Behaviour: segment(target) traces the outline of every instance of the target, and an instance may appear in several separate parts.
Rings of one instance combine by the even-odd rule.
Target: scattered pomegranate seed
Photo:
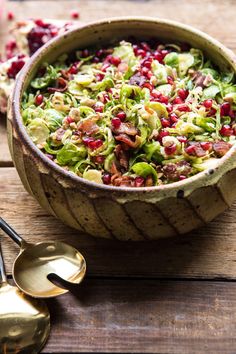
[[[221,135],[224,136],[228,137],[234,134],[234,131],[229,125],[226,125],[222,126],[222,127],[219,132],[220,132]]]
[[[154,89],[153,91],[152,89],[151,96],[155,98],[160,98],[162,96],[161,92]]]
[[[116,129],[118,129],[119,128],[121,124],[121,120],[119,118],[115,117],[116,118],[112,118],[111,122],[113,127]]]
[[[104,74],[98,73],[96,76],[96,80],[98,81],[102,81],[104,77]]]
[[[173,85],[174,83],[174,79],[170,76],[168,76],[167,79],[168,84]]]
[[[148,59],[144,60],[144,61],[142,65],[147,68],[150,69],[151,69],[152,61],[153,60]]]
[[[173,104],[182,104],[183,102],[183,100],[179,97],[178,96],[173,100]]]
[[[162,143],[162,139],[166,136],[169,136],[169,132],[167,131],[162,130],[161,132],[160,130],[158,137],[157,135],[157,140],[161,143]]]
[[[69,73],[73,75],[78,73],[78,69],[77,64],[73,64],[68,71]]]
[[[190,110],[191,110],[189,106],[185,104],[180,105],[178,106],[178,110],[181,112],[190,112]]]
[[[101,69],[101,71],[106,72],[109,67],[110,67],[110,64],[108,63],[104,63]]]
[[[178,142],[185,143],[188,141],[186,137],[184,136],[177,136],[177,139],[180,141]]]
[[[212,148],[212,144],[209,142],[201,142],[200,144],[202,148],[206,151],[210,150]]]
[[[15,61],[13,61],[10,68],[8,69],[7,74],[9,78],[11,78],[15,79],[16,76],[25,64],[25,61],[21,59]]]
[[[148,72],[149,74],[149,69],[147,67],[143,67],[142,69],[141,67],[141,73],[142,75],[147,76]]]
[[[212,99],[208,99],[204,101],[203,100],[203,104],[205,108],[210,109],[211,108],[213,103]]]
[[[154,51],[154,58],[161,63],[163,62],[163,56],[160,52],[156,51],[155,53]]]
[[[224,102],[226,103],[221,104],[220,109],[220,115],[223,116],[228,116],[230,111],[231,107],[229,102]]]
[[[172,123],[176,123],[178,120],[178,116],[174,113],[170,113],[169,117],[171,122]]]
[[[73,123],[74,121],[75,120],[71,117],[69,115],[66,119],[66,123],[69,124]]]
[[[93,150],[97,149],[103,145],[103,141],[100,139],[96,139],[98,140],[95,140],[91,142],[88,144],[89,148]]]
[[[215,108],[211,108],[207,115],[208,117],[211,116],[215,116],[215,115],[217,111]]]
[[[104,156],[98,155],[99,156],[94,156],[93,161],[98,164],[102,164],[103,163],[105,159]]]
[[[150,51],[151,49],[149,45],[145,42],[141,42],[140,45],[142,48],[143,49],[146,51]]]
[[[72,19],[79,19],[80,15],[78,11],[77,10],[73,10],[70,15]]]
[[[163,128],[170,127],[171,123],[168,119],[164,118],[159,119],[161,120],[161,123]]]
[[[107,103],[110,99],[108,94],[104,93],[102,97],[103,97],[102,100],[103,103]]]
[[[121,59],[118,57],[116,57],[112,56],[110,61],[112,65],[117,66],[121,63]]]
[[[122,112],[117,113],[116,117],[118,118],[122,121],[124,121],[126,118],[126,113],[124,111],[120,111]]]
[[[230,108],[229,115],[231,119],[234,119],[235,117],[235,111],[234,111],[231,109]]]
[[[89,50],[88,49],[84,49],[83,51],[82,49],[81,56],[83,58],[85,58],[89,56]]]
[[[14,52],[17,47],[16,41],[15,40],[11,40],[9,41],[8,41],[5,48],[6,52],[6,56],[8,60],[9,59],[13,57],[15,55]]]
[[[145,179],[143,177],[139,176],[137,177],[136,177],[134,181],[135,187],[140,187],[144,186]]]
[[[148,88],[151,92],[153,90],[153,86],[149,83],[147,82],[142,85],[142,87]]]
[[[195,146],[193,145],[191,145],[185,148],[185,152],[190,155],[195,155]]]
[[[177,91],[179,97],[184,101],[187,97],[189,93],[189,91],[184,89],[179,89],[178,92]]]
[[[168,97],[163,95],[159,98],[160,103],[168,104]]]
[[[143,58],[146,56],[146,51],[142,49],[138,49],[136,53],[138,53],[135,55],[140,56]]]
[[[111,183],[111,175],[108,173],[104,173],[102,177],[103,183],[107,185]]]
[[[175,153],[177,148],[176,145],[177,144],[173,144],[169,146],[166,146],[164,149],[164,150],[166,154],[167,155],[171,155]]]
[[[185,180],[187,177],[184,175],[180,175],[179,178],[179,180]]]
[[[102,105],[95,104],[94,108],[95,112],[102,113],[104,108],[104,106]]]
[[[35,98],[35,104],[38,106],[42,104],[44,99],[44,96],[42,94],[38,94]]]
[[[166,108],[168,112],[169,113],[173,111],[173,105],[172,107],[171,103],[168,103],[166,106]]]
[[[163,60],[168,53],[169,55],[169,50],[163,49],[162,51],[161,49],[161,53]]]
[[[10,21],[14,20],[15,16],[13,12],[9,11],[7,14],[7,18],[9,22]]]

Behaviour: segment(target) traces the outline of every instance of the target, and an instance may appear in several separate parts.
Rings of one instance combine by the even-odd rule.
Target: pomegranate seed
[[[180,141],[178,142],[185,143],[188,141],[186,137],[184,136],[177,136],[177,139]]]
[[[163,56],[160,52],[156,51],[155,53],[154,51],[154,58],[161,63],[163,62]]]
[[[112,65],[117,66],[121,63],[121,59],[118,57],[114,57],[112,56],[110,61]]]
[[[222,136],[224,136],[228,137],[234,134],[234,132],[232,128],[228,125],[224,125],[220,130],[221,131],[219,131]]]
[[[118,65],[118,71],[122,72],[123,73],[127,72],[129,68],[128,64],[126,63],[122,63]]]
[[[210,150],[212,148],[212,144],[209,142],[201,142],[200,144],[202,148],[206,151]]]
[[[93,63],[99,63],[100,61],[100,60],[96,55],[93,59]]]
[[[15,79],[16,76],[25,64],[25,61],[21,59],[13,62],[12,61],[11,67],[8,69],[7,74],[9,78],[11,78]]]
[[[103,97],[102,102],[105,103],[106,103],[110,100],[108,94],[103,94]]]
[[[149,69],[147,67],[143,67],[142,69],[141,67],[141,73],[142,75],[147,76],[148,72],[149,74]]]
[[[177,96],[173,101],[173,104],[182,104],[183,102],[181,98]]]
[[[98,73],[96,76],[96,80],[98,81],[102,81],[104,77],[104,74]]]
[[[111,175],[108,173],[104,173],[102,177],[103,183],[107,185],[111,183]]]
[[[88,49],[84,49],[83,51],[82,49],[81,56],[83,58],[85,58],[89,56],[89,50]]]
[[[14,20],[15,16],[13,12],[9,11],[7,14],[7,18],[9,22],[10,21]]]
[[[170,113],[169,117],[171,122],[172,123],[176,123],[178,120],[178,116],[174,113]]]
[[[146,51],[150,51],[151,49],[149,45],[145,42],[141,42],[140,45],[142,48],[143,49]]]
[[[195,146],[193,145],[191,145],[185,148],[185,152],[189,155],[195,155]]]
[[[185,180],[187,177],[184,175],[180,175],[179,178],[179,180]]]
[[[161,118],[160,121],[161,119],[161,123],[163,128],[170,127],[171,124],[169,120],[165,118]]]
[[[69,124],[73,123],[74,121],[75,120],[71,117],[69,115],[66,119],[66,123]]]
[[[73,74],[77,74],[78,73],[78,69],[76,64],[73,64],[68,71],[69,73],[73,75]]]
[[[179,97],[184,101],[187,97],[189,93],[189,91],[184,89],[179,89],[178,92],[177,91]]]
[[[171,155],[175,153],[177,148],[176,145],[177,144],[173,144],[169,146],[166,146],[164,149],[164,150],[166,154],[167,155]]]
[[[138,53],[135,55],[140,56],[143,58],[146,56],[146,51],[142,49],[138,49],[137,52]]]
[[[92,142],[94,142],[94,138],[90,137],[84,137],[82,140],[85,146],[90,146],[88,145]]]
[[[213,103],[212,99],[208,99],[204,101],[203,100],[203,104],[205,108],[210,109],[211,108]]]
[[[216,109],[212,108],[211,108],[207,115],[208,117],[211,116],[215,116],[215,115],[217,111]]]
[[[168,76],[167,79],[168,84],[173,85],[174,83],[174,79],[170,76]]]
[[[220,114],[221,116],[225,116],[229,115],[230,109],[231,109],[230,104],[229,102],[224,102],[226,103],[221,104],[220,109]]]
[[[35,104],[38,106],[42,104],[44,99],[44,96],[42,94],[38,94],[35,98]]]
[[[190,112],[190,107],[188,105],[184,104],[178,106],[178,110],[181,112]]]
[[[163,49],[162,51],[161,49],[161,53],[163,60],[168,53],[169,55],[169,50]]]
[[[99,156],[94,156],[93,161],[98,164],[102,164],[103,163],[105,159],[104,156],[97,155]]]
[[[144,186],[145,179],[143,177],[139,176],[137,177],[136,177],[134,181],[135,187],[139,187]]]
[[[116,118],[112,118],[111,122],[113,127],[116,129],[118,129],[119,128],[121,124],[121,120],[119,118],[115,117]]]
[[[79,19],[80,15],[78,11],[77,10],[73,10],[70,15],[72,19]]]
[[[94,108],[95,112],[102,113],[103,112],[104,106],[103,105],[99,105],[95,104]]]
[[[43,28],[46,26],[44,25],[49,26],[45,24],[43,20],[41,19],[38,19],[34,20],[34,23],[38,26]]]
[[[235,111],[234,111],[231,109],[230,108],[229,115],[231,119],[234,119],[235,117]]]
[[[149,79],[150,80],[153,75],[152,71],[149,71],[146,76],[148,80]]]
[[[116,117],[118,118],[122,121],[124,121],[126,118],[126,113],[124,111],[120,111],[122,112],[117,113]]]
[[[149,83],[147,82],[142,85],[142,87],[148,88],[151,92],[153,90],[153,86]]]
[[[173,107],[169,102],[166,106],[166,108],[168,112],[169,113],[173,111]]]
[[[169,132],[167,131],[161,130],[163,131],[160,131],[158,136],[157,139],[161,144],[162,142],[163,137],[168,136],[169,136]]]
[[[92,141],[88,143],[88,147],[93,150],[97,149],[103,145],[103,141],[101,139],[97,139],[97,140]]]
[[[161,92],[154,89],[153,91],[152,89],[151,96],[155,98],[160,98],[162,96]]]
[[[147,68],[150,69],[151,69],[151,67],[152,61],[150,59],[146,59],[146,61],[145,59],[142,65]]]
[[[163,96],[160,97],[159,101],[162,103],[168,104],[168,97],[163,95]]]
[[[110,67],[110,64],[108,63],[104,63],[101,69],[101,71],[106,72],[109,67]]]
[[[16,41],[15,40],[11,40],[7,42],[6,47],[6,55],[7,59],[9,59],[13,57],[14,55],[14,51],[17,47]]]

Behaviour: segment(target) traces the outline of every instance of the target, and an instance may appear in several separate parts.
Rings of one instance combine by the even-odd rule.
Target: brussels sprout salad
[[[167,184],[188,178],[214,165],[218,158],[223,157],[235,142],[236,130],[236,88],[233,71],[221,72],[204,55],[202,51],[185,45],[122,41],[115,46],[101,49],[89,49],[79,50],[74,53],[60,57],[53,65],[43,64],[22,98],[22,117],[28,133],[34,143],[46,156],[57,164],[81,177],[97,183],[116,186],[145,187]]]

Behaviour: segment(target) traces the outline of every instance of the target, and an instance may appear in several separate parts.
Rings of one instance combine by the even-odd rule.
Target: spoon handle
[[[6,275],[4,263],[2,254],[1,243],[0,245],[0,286],[7,283],[7,277]]]
[[[3,220],[0,216],[0,228],[9,235],[11,239],[15,242],[21,247],[23,245],[24,241],[20,235],[16,233],[16,231],[12,229],[10,225],[7,224],[5,220]]]

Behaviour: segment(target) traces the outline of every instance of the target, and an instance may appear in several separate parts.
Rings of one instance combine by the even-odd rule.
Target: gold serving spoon
[[[84,258],[80,252],[71,246],[65,243],[57,241],[44,241],[33,245],[26,242],[0,217],[0,228],[8,234],[21,248],[20,252],[13,265],[13,278],[17,286],[25,293],[33,297],[44,298],[57,296],[68,292],[67,288],[71,285],[78,284],[83,280],[86,272],[86,263]],[[66,288],[62,288],[57,285],[63,283]]]
[[[25,353],[30,353],[34,354],[38,353],[45,343],[48,337],[50,330],[50,315],[47,307],[43,300],[39,299],[34,299],[24,294],[16,287],[8,284],[0,245],[0,351],[2,354]]]

